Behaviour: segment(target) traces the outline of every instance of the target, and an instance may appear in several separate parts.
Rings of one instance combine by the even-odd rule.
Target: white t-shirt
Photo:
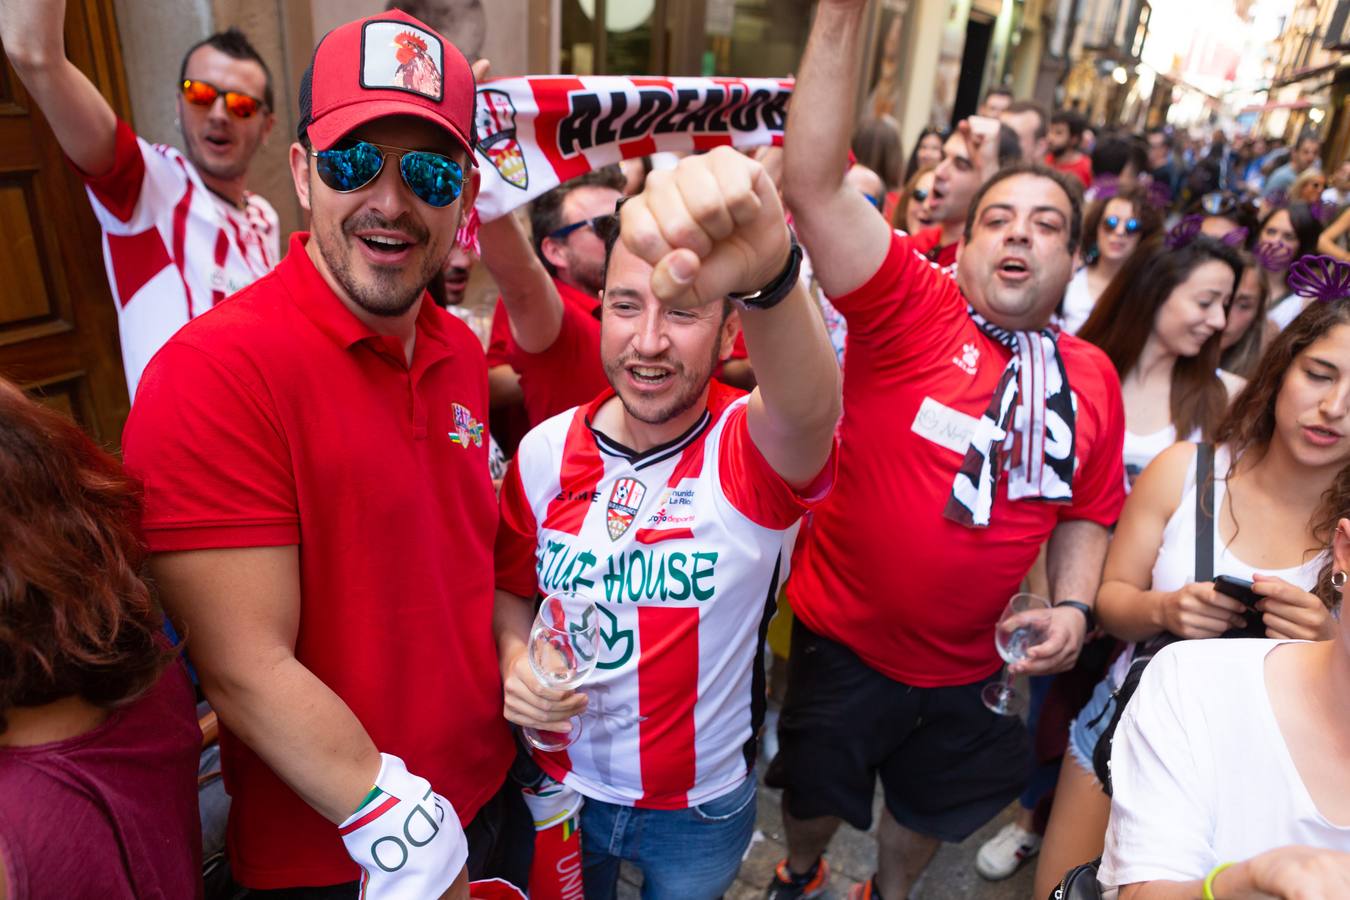
[[[754,740],[763,719],[762,651],[765,625],[787,576],[796,523],[832,484],[833,459],[807,498],[797,494],[769,465],[750,438],[744,394],[713,381],[705,415],[688,432],[668,444],[638,454],[591,427],[594,415],[613,392],[543,422],[524,437],[503,484],[496,550],[497,588],[522,596],[572,589],[591,596],[600,611],[602,645],[597,666],[581,687],[590,700],[579,738],[563,752],[533,754],[545,772],[585,796],[616,804],[657,809],[682,809],[715,799],[742,784],[754,762]]]
[[[1091,314],[1095,305],[1095,299],[1091,294],[1088,279],[1088,267],[1084,266],[1077,271],[1071,279],[1066,289],[1062,305],[1062,314],[1060,318],[1060,326],[1065,332],[1076,335]]]
[[[138,139],[126,123],[118,121],[114,167],[106,176],[84,177],[91,205],[103,231],[102,246],[108,280],[117,308],[123,363],[130,397],[134,398],[140,374],[153,355],[181,326],[271,270],[280,256],[278,217],[271,205],[259,195],[247,193],[241,210],[208,189],[192,163],[176,149]]]
[[[1291,293],[1271,305],[1266,314],[1267,321],[1275,324],[1280,332],[1288,327],[1303,310],[1307,304],[1308,300],[1296,294]]]
[[[1350,827],[1330,823],[1319,812],[1298,773],[1277,724],[1264,680],[1264,659],[1280,640],[1190,640],[1165,647],[1149,664],[1119,723],[1113,746],[1112,777],[1114,792],[1099,880],[1104,889],[1153,880],[1187,881],[1203,877],[1219,862],[1244,860],[1279,846],[1298,844],[1350,852]]]

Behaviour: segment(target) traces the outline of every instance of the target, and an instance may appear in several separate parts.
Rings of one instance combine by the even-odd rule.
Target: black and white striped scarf
[[[977,424],[944,511],[944,517],[968,527],[988,527],[998,479],[1008,452],[1016,454],[1009,464],[1008,496],[1010,500],[1035,499],[1056,502],[1071,502],[1075,446],[1075,411],[1067,374],[1057,346],[1058,330],[1011,331],[996,326],[968,307],[969,316],[987,335],[1013,351],[989,406]]]

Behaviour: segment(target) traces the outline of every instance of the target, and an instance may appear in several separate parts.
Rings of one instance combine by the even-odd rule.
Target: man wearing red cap
[[[311,213],[312,234],[298,234],[275,271],[179,332],[148,365],[124,437],[126,461],[146,482],[145,532],[166,606],[183,624],[207,695],[220,715],[225,779],[233,798],[228,839],[234,875],[249,889],[292,897],[465,897],[466,868],[475,876],[508,869],[502,848],[529,845],[530,833],[517,843],[509,831],[519,791],[501,789],[515,750],[504,720],[492,632],[495,499],[487,468],[487,386],[483,352],[470,330],[427,299],[426,284],[438,276],[477,189],[473,169],[474,76],[456,48],[404,12],[390,12],[343,25],[320,41],[301,86],[299,140],[290,151],[299,202]]]

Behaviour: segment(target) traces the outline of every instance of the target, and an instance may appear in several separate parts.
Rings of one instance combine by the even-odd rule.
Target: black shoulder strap
[[[1213,474],[1214,448],[1211,443],[1201,443],[1197,445],[1196,462],[1195,551],[1195,564],[1194,581],[1207,582],[1213,580],[1214,506],[1215,488]]]

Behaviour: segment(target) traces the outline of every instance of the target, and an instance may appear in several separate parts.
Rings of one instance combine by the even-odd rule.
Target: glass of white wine
[[[996,649],[1007,665],[1027,659],[1028,649],[1043,642],[1047,638],[1051,605],[1047,599],[1030,593],[1018,593],[1009,600],[996,625],[995,632]],[[1025,708],[1026,698],[1013,687],[1011,673],[1006,664],[1000,679],[986,686],[981,693],[981,699],[989,710],[1002,715],[1020,715]]]
[[[533,673],[541,686],[557,690],[574,690],[589,676],[598,660],[599,614],[593,601],[573,591],[560,591],[551,594],[542,601],[530,632],[527,657]],[[581,719],[572,718],[570,732],[544,731],[528,727],[522,728],[522,733],[532,746],[545,751],[556,751],[564,749],[576,741],[581,731]]]

